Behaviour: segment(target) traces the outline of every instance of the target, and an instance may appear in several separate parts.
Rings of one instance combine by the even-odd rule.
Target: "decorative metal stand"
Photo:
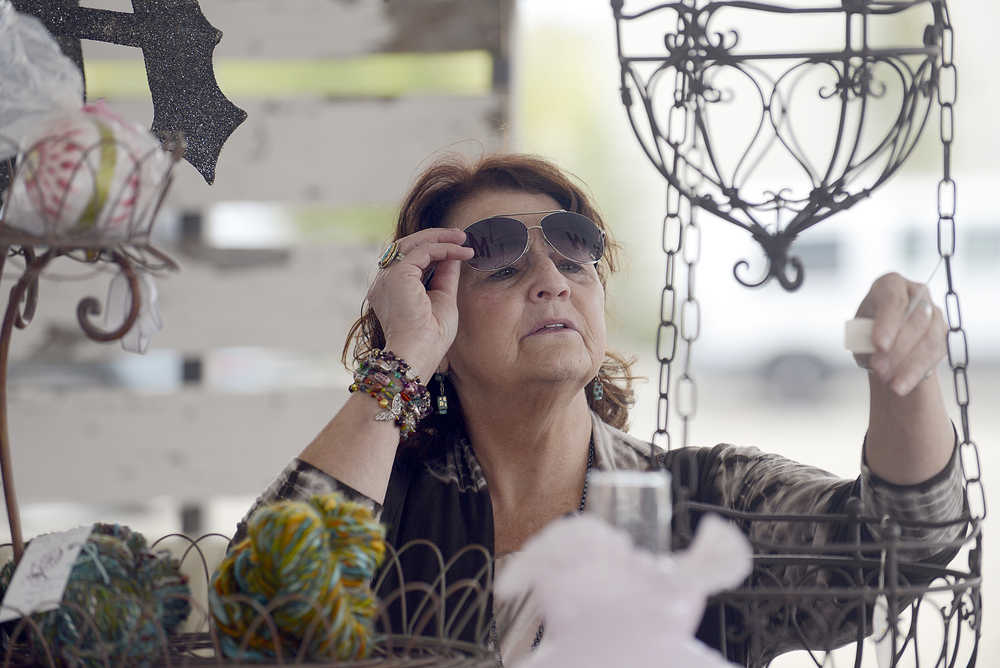
[[[11,289],[0,333],[0,465],[15,562],[20,559],[24,546],[13,475],[7,406],[7,375],[10,345],[14,328],[23,329],[29,325],[36,311],[41,273],[57,258],[64,257],[90,264],[116,265],[127,279],[130,302],[128,314],[120,326],[108,332],[91,320],[102,313],[101,302],[93,297],[84,298],[77,306],[77,318],[84,333],[92,340],[106,342],[120,339],[130,331],[139,316],[142,304],[138,269],[150,272],[177,271],[176,262],[148,243],[149,232],[170,184],[170,170],[183,153],[183,142],[176,137],[169,167],[160,183],[152,184],[154,191],[149,210],[135,211],[125,225],[125,233],[111,241],[101,238],[100,230],[106,227],[104,220],[95,220],[92,232],[38,236],[21,231],[16,220],[0,219],[0,275],[8,258],[20,257],[24,263],[22,274]],[[88,154],[102,151],[103,142],[81,152],[83,157],[71,175],[88,168],[84,163]],[[130,193],[106,193],[106,202],[118,202],[127,196],[141,199],[130,183]],[[145,157],[137,159],[130,169],[133,174],[140,174]],[[35,147],[25,147],[17,165],[25,165],[24,155],[31,154]],[[17,183],[19,173],[14,169],[12,183]]]
[[[749,666],[766,666],[778,652],[806,649],[817,666],[827,665],[824,654],[854,640],[853,665],[860,667],[877,600],[887,601],[890,617],[909,610],[908,629],[891,632],[891,665],[975,666],[981,632],[982,522],[987,512],[978,449],[969,432],[968,348],[950,265],[955,249],[955,188],[950,161],[957,87],[953,33],[946,0],[845,0],[829,3],[683,0],[639,3],[612,0],[621,69],[621,97],[642,149],[667,181],[667,202],[661,241],[667,258],[656,353],[660,365],[657,428],[652,442],[670,449],[671,370],[683,340],[682,374],[675,386],[685,445],[698,402],[690,371],[690,352],[700,330],[700,307],[694,292],[694,273],[700,251],[699,208],[748,231],[765,253],[767,266],[758,280],[746,277],[750,262],[741,259],[732,270],[740,284],[759,287],[774,277],[787,291],[801,287],[805,270],[791,244],[800,233],[866,197],[889,178],[913,150],[937,101],[944,168],[938,191],[938,250],[947,278],[948,353],[961,420],[959,455],[965,480],[965,515],[934,526],[951,528],[956,540],[932,546],[947,561],[961,550],[967,553],[968,570],[933,564],[913,565],[900,558],[900,552],[918,545],[899,540],[900,528],[929,529],[930,524],[893,525],[855,505],[847,516],[774,516],[738,512],[688,501],[691,490],[682,490],[674,512],[682,526],[706,511],[729,517],[748,528],[779,522],[819,525],[846,533],[848,540],[815,553],[799,545],[755,544],[755,572],[746,586],[714,598],[718,644],[727,656]],[[843,30],[842,46],[825,50],[773,50],[774,36],[794,37],[795,19],[829,19]],[[876,22],[918,18],[923,10],[926,23],[910,45],[873,47]],[[801,104],[828,111],[830,141],[822,155],[805,149],[797,123],[804,123]],[[751,101],[739,111],[752,118],[749,133],[735,150],[717,118],[743,91]],[[920,613],[939,617],[944,638],[930,651],[918,648],[917,626]],[[763,19],[770,21],[763,49],[744,47],[747,35],[732,28]],[[797,646],[768,646],[769,623],[790,627],[801,641]],[[686,269],[686,295],[677,314],[677,265]],[[636,50],[634,42],[656,34],[655,48]],[[872,540],[862,528],[883,525],[883,540]],[[770,159],[778,166],[772,173],[762,168]],[[767,182],[778,172],[781,183]],[[884,131],[871,130],[881,121]]]

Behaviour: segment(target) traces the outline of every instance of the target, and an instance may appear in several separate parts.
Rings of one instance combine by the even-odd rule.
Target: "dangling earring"
[[[604,397],[604,388],[603,384],[598,376],[592,381],[591,394],[593,401],[601,401]]]
[[[438,395],[436,401],[436,412],[440,415],[445,415],[448,411],[448,404],[444,382],[444,376],[440,373],[435,373],[434,376],[438,383]]]

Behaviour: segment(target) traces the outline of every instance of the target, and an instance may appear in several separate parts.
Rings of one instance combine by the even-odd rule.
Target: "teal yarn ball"
[[[95,524],[74,565],[59,609],[32,615],[41,633],[17,619],[2,626],[4,645],[13,642],[26,645],[33,662],[47,663],[46,648],[58,665],[103,666],[107,664],[144,666],[162,662],[167,650],[166,640],[188,616],[191,606],[187,578],[180,573],[178,561],[166,552],[151,552],[141,534],[119,525]],[[6,592],[14,572],[13,562],[8,562],[0,572],[0,597]]]

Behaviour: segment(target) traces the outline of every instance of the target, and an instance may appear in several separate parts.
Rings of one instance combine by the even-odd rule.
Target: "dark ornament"
[[[197,169],[209,184],[213,183],[218,156],[225,141],[248,115],[227,99],[220,89],[214,75],[212,57],[214,49],[222,37],[222,32],[213,27],[204,16],[197,0],[132,0],[133,14],[81,7],[78,0],[12,0],[16,10],[38,17],[56,38],[65,54],[83,68],[80,40],[85,39],[141,48],[143,52],[154,111],[154,117],[151,130],[164,142],[179,132],[186,140],[185,159]]]

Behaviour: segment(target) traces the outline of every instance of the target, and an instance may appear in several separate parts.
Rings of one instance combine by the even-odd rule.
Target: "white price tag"
[[[23,554],[0,606],[0,623],[16,619],[25,614],[58,609],[75,561],[93,528],[89,526],[66,531],[38,536],[31,540]]]

